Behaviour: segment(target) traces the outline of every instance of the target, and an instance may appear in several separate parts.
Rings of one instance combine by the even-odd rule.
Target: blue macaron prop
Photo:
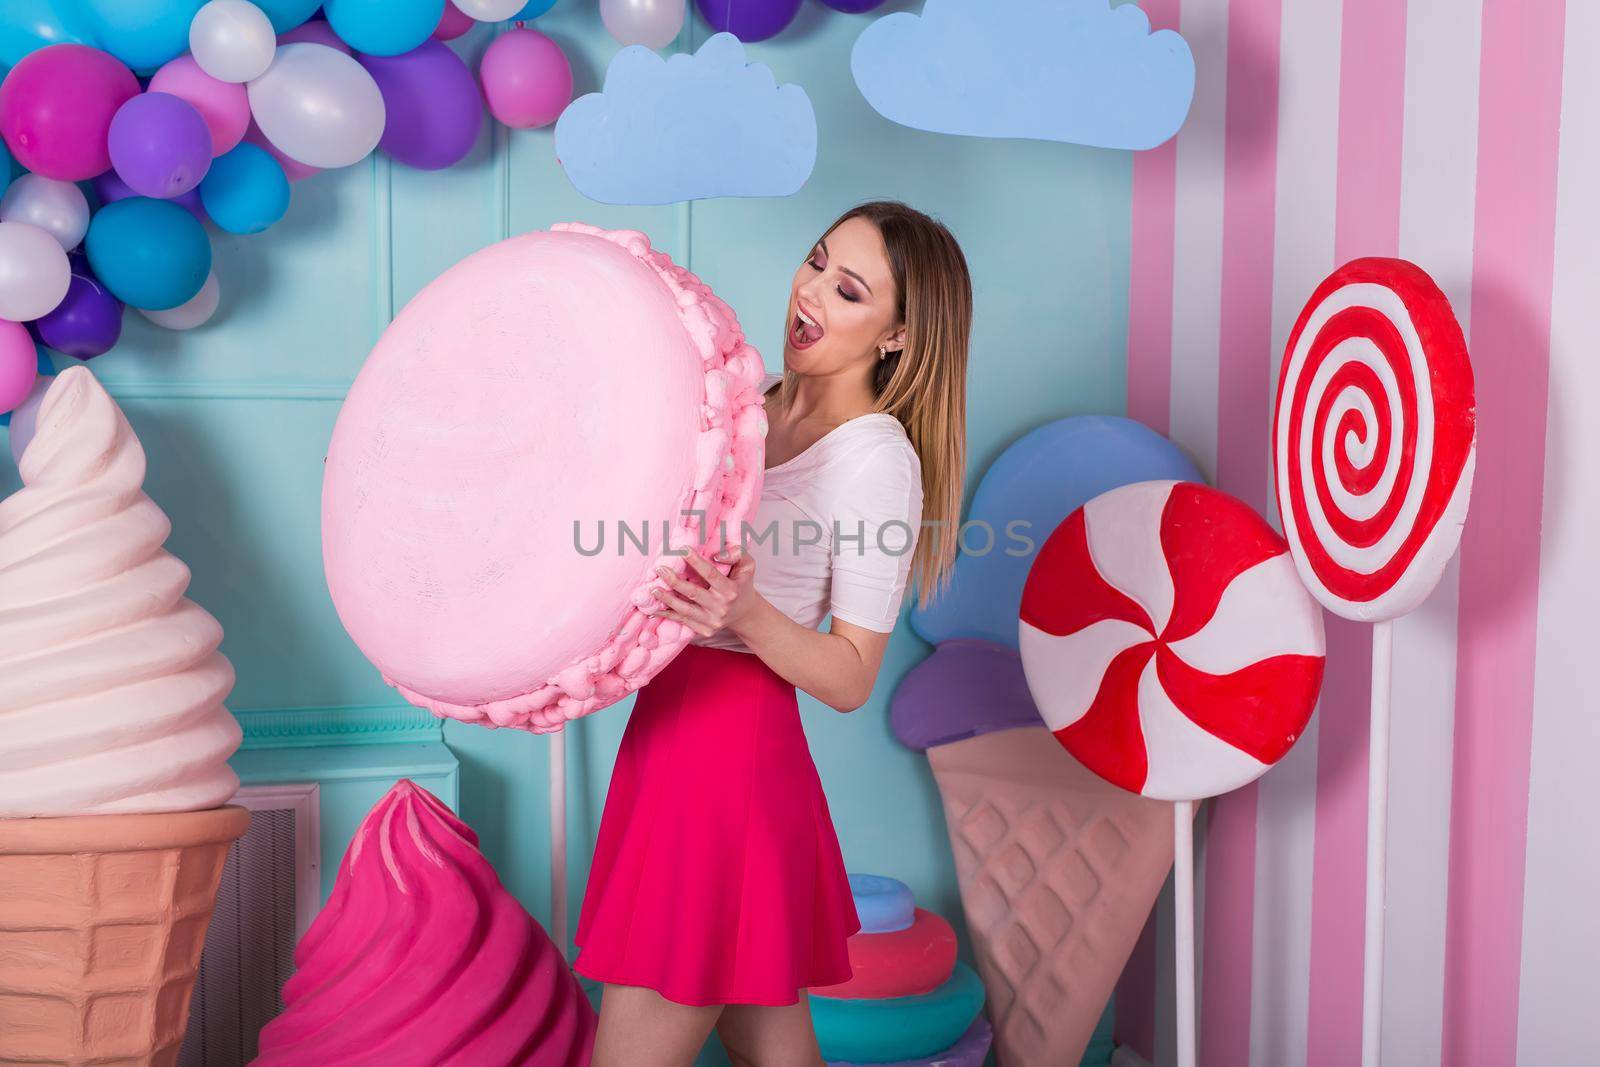
[[[823,1059],[848,1063],[890,1063],[930,1057],[957,1044],[979,1016],[985,1000],[985,990],[979,975],[959,960],[949,981],[929,993],[918,996],[878,999],[845,999],[811,995],[808,1000]]]
[[[861,933],[886,933],[902,931],[911,927],[915,917],[914,897],[909,887],[901,881],[885,876],[852,873],[848,876],[856,910],[861,922]]]
[[[870,1065],[870,1067],[984,1067],[993,1041],[993,1030],[987,1018],[980,1014],[956,1044],[929,1056]],[[826,1067],[868,1067],[868,1065],[841,1061],[829,1061]]]

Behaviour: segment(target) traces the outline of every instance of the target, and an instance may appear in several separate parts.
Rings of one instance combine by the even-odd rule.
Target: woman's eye
[[[820,272],[823,268],[822,264],[818,263],[815,256],[807,261],[809,266]]]
[[[849,302],[859,302],[859,297],[847,291],[841,286],[837,288],[839,295]]]

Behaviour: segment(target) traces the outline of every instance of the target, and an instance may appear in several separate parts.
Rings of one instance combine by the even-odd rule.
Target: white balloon
[[[33,224],[22,222],[0,221],[0,318],[21,322],[39,318],[54,309],[66,295],[71,279],[71,270],[66,251],[51,233]]]
[[[70,251],[81,243],[89,225],[90,212],[87,199],[75,183],[26,173],[16,179],[0,198],[0,220],[30,224],[46,231],[59,242],[64,250]]]
[[[622,45],[640,44],[655,49],[663,48],[674,41],[681,31],[685,16],[685,0],[600,0],[600,12],[604,25],[613,38]]]
[[[40,375],[36,380],[28,396],[13,410],[10,425],[10,445],[13,457],[19,468],[23,453],[35,435],[38,412],[45,393],[56,378],[52,375]]]
[[[215,314],[220,302],[220,288],[215,273],[210,272],[197,295],[174,308],[159,310],[137,309],[143,316],[156,325],[175,331],[192,329],[204,324]]]
[[[190,24],[188,39],[196,63],[205,73],[218,80],[231,83],[247,82],[262,75],[272,63],[276,48],[276,38],[270,20],[260,8],[246,0],[209,0],[196,14]]]
[[[382,136],[386,117],[383,99],[374,80],[354,58],[333,48],[307,41],[282,45],[267,72],[248,84],[247,91],[252,114],[263,135],[280,151],[303,164],[325,169],[349,166],[371,153]]]
[[[494,22],[510,19],[527,4],[527,0],[450,0],[462,12],[477,21]]]

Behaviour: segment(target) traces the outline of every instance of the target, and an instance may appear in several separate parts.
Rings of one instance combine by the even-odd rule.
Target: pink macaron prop
[[[1019,647],[1028,687],[1046,724],[1072,756],[1113,785],[1157,799],[1174,801],[1179,1063],[1193,1064],[1194,1018],[1192,821],[1195,801],[1248,785],[1284,756],[1301,735],[1315,707],[1325,664],[1321,610],[1299,580],[1285,541],[1251,508],[1225,493],[1192,482],[1139,482],[1103,493],[1067,517],[1042,545],[1025,583],[1020,610]]]
[[[1434,589],[1460,541],[1468,507],[1476,454],[1475,384],[1464,335],[1443,292],[1421,268],[1400,259],[1363,258],[1342,266],[1316,288],[1292,329],[1282,364],[1272,440],[1279,514],[1299,574],[1318,601],[1342,618],[1373,623],[1362,1064],[1377,1067],[1380,1044],[1390,701],[1394,619],[1418,607]]]

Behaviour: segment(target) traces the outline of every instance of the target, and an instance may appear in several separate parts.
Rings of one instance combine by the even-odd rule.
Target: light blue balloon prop
[[[1113,416],[1083,416],[1060,419],[1032,431],[1008,447],[987,471],[976,490],[963,531],[963,544],[949,587],[929,605],[918,604],[911,612],[912,629],[932,645],[955,638],[982,639],[1013,649],[1018,647],[1018,616],[1023,587],[1040,546],[1067,516],[1101,493],[1123,485],[1149,480],[1205,481],[1204,477],[1178,446],[1134,420]]]
[[[241,235],[259,233],[282,218],[290,203],[290,185],[281,165],[265,150],[246,141],[215,160],[199,188],[201,200],[207,214],[218,227],[228,232]]]
[[[45,347],[35,343],[37,372],[41,376],[54,376],[56,372],[52,360]],[[11,421],[11,411],[0,413],[0,426],[9,426]]]
[[[199,293],[210,270],[212,257],[209,240],[200,222],[184,208],[170,201],[133,196],[105,206],[93,216],[84,244],[93,271],[118,299],[133,307],[148,310],[166,310],[184,303]]]
[[[72,5],[77,0],[3,0],[0,4],[0,66],[12,67],[24,56],[40,48],[59,43],[95,44],[86,26],[74,11]]]
[[[282,34],[308,21],[320,5],[320,0],[252,0],[267,16],[273,27],[275,33]]]
[[[445,0],[326,0],[323,7],[330,26],[338,36],[356,51],[378,56],[393,56],[412,50],[429,38],[443,15]]]
[[[137,73],[151,71],[188,50],[189,24],[205,0],[57,0],[58,6],[65,2],[75,2],[81,5],[85,25],[94,36],[96,45],[115,56]]]
[[[555,6],[556,0],[531,0],[512,17],[511,21],[520,21],[533,19],[546,13]]]

